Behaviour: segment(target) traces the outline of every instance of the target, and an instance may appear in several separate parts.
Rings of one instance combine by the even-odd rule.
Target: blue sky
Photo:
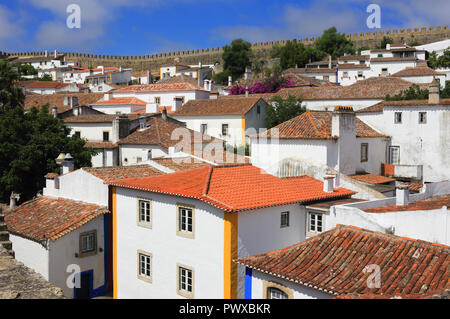
[[[9,52],[55,50],[62,51],[117,55],[139,55],[170,51],[222,46],[230,42],[235,38],[241,37],[251,42],[314,36],[320,35],[324,29],[335,25],[340,32],[374,31],[367,28],[366,20],[369,15],[365,10],[371,2],[381,6],[381,29],[416,27],[448,24],[450,8],[450,0],[380,0],[376,1],[354,0],[308,0],[286,1],[264,0],[18,0],[12,1],[0,0],[0,50]],[[81,29],[69,29],[66,25],[67,14],[66,9],[70,3],[78,4],[81,9]]]

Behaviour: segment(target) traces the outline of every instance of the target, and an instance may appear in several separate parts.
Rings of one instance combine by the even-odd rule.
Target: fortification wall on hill
[[[68,52],[64,53],[68,61],[76,61],[80,62],[82,67],[95,67],[99,65],[108,66],[114,66],[131,67],[135,71],[139,72],[147,70],[155,71],[159,71],[159,67],[166,64],[173,64],[175,59],[184,64],[197,64],[201,62],[204,64],[212,64],[218,61],[221,62],[221,56],[223,51],[223,47],[210,48],[170,52],[137,56],[120,56],[74,53]],[[366,46],[373,48],[379,45],[384,36],[392,38],[395,43],[407,43],[412,40],[416,40],[422,44],[425,44],[450,38],[450,31],[447,25],[444,26],[428,27],[409,29],[382,30],[377,32],[365,32],[349,34],[346,35],[348,39],[353,41],[355,48]],[[275,45],[284,45],[288,40],[281,40],[279,41],[271,41],[252,43],[252,49],[260,51],[259,57],[267,58],[270,48]],[[0,56],[5,53],[8,56],[17,56],[21,57],[30,56],[43,56],[45,52],[29,52],[7,53],[0,52]],[[297,41],[309,46],[313,44],[318,37],[298,38]]]

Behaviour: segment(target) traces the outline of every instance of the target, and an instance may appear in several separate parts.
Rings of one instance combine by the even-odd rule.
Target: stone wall
[[[212,64],[217,61],[221,62],[221,56],[223,51],[223,47],[210,48],[170,52],[137,56],[122,56],[102,55],[78,53],[65,53],[67,61],[79,61],[82,67],[95,67],[99,65],[108,66],[114,66],[131,67],[134,71],[141,72],[147,70],[155,72],[159,71],[159,67],[165,64],[173,64],[176,58],[180,63],[189,64],[197,64],[201,62],[204,64]],[[391,37],[395,43],[407,43],[414,39],[423,44],[444,40],[450,38],[450,32],[447,25],[443,26],[427,27],[408,29],[383,30],[379,31],[355,33],[346,35],[348,39],[353,41],[355,48],[366,46],[373,48],[379,45],[384,36]],[[268,54],[271,47],[275,45],[284,45],[288,40],[282,40],[278,41],[271,41],[252,43],[252,49],[256,51],[260,50],[260,56],[264,58],[268,58]],[[7,53],[5,55],[22,57],[29,56],[43,56],[45,52],[19,52],[17,53]],[[295,40],[308,46],[312,45],[317,38],[312,37],[310,38],[299,38]],[[0,57],[5,54],[0,51]]]

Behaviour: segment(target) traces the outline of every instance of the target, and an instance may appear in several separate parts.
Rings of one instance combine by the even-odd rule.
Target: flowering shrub
[[[262,82],[257,82],[250,86],[249,87],[249,94],[266,93],[274,93],[278,92],[282,88],[287,88],[295,86],[295,82],[287,78],[280,76],[276,75]],[[236,84],[229,89],[229,95],[236,95],[245,94],[245,87]]]

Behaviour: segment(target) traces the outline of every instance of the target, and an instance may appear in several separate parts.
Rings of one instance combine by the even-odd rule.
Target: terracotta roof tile
[[[96,102],[91,104],[92,105],[121,105],[125,104],[126,105],[130,104],[135,105],[144,105],[148,104],[144,101],[140,99],[133,97],[118,97],[116,98],[112,98],[108,100],[100,100]]]
[[[113,91],[115,93],[140,92],[148,92],[171,91],[205,91],[204,88],[197,85],[186,82],[178,82],[176,83],[167,83],[151,84],[137,85],[133,85],[118,89]]]
[[[225,98],[209,99],[191,100],[186,103],[179,109],[174,112],[172,116],[204,116],[227,115],[244,115],[257,104],[260,98],[251,96],[247,97],[243,96],[237,96],[233,98]]]
[[[356,294],[369,296],[371,294],[386,298],[397,296],[403,297],[420,295],[424,296],[438,293],[449,288],[450,267],[449,247],[436,245],[423,241],[406,239],[391,235],[365,230],[355,227],[339,225],[337,227],[299,243],[277,251],[237,259],[235,262],[268,274],[337,296]],[[374,271],[362,271],[371,264],[379,265],[381,278],[380,288],[369,288],[367,282]]]
[[[429,104],[428,99],[416,100],[410,100],[388,101],[383,101],[371,106],[356,111],[356,113],[377,112],[382,112],[384,109],[384,107],[391,107],[389,106],[398,107],[402,107],[400,106],[409,107],[434,106],[450,106],[450,98],[445,99],[440,99],[440,104]]]
[[[387,206],[372,208],[364,210],[365,212],[372,213],[381,213],[401,211],[431,210],[439,209],[445,206],[450,207],[450,194],[446,195],[433,197],[423,200],[416,201],[404,206],[391,205]]]
[[[280,124],[269,130],[260,134],[261,137],[272,136],[282,139],[329,139],[338,138],[331,136],[332,128],[332,111],[306,111],[306,112],[292,119]],[[356,136],[359,137],[387,137],[373,129],[358,118],[356,118]],[[275,129],[278,129],[279,135],[275,135]]]
[[[259,168],[249,165],[235,165],[213,166],[153,177],[116,181],[109,183],[116,186],[197,199],[228,212],[250,210],[294,203],[309,203],[322,200],[328,200],[351,197],[355,192],[342,188],[337,188],[331,193],[323,193],[323,183],[308,176],[286,179],[276,177],[266,173]]]
[[[31,109],[33,107],[40,107],[46,104],[49,104],[49,113],[51,113],[53,105],[57,105],[57,112],[60,113],[71,109],[70,105],[64,105],[64,101],[65,97],[71,97],[73,96],[78,98],[78,105],[83,106],[88,106],[93,103],[97,101],[103,97],[104,93],[78,93],[66,92],[68,93],[46,94],[41,95],[39,94],[26,94],[24,105],[24,109],[27,110]]]
[[[131,166],[107,167],[100,167],[90,168],[86,167],[81,169],[101,179],[105,182],[122,179],[153,176],[164,174],[163,172],[149,165],[135,165]]]
[[[118,147],[118,145],[114,143],[110,142],[100,142],[92,141],[88,141],[85,143],[85,147],[91,147],[95,149],[113,149]]]
[[[172,134],[178,130],[183,133],[189,132],[191,138],[189,146],[195,145],[201,141],[201,145],[205,143],[210,143],[214,141],[222,143],[222,141],[189,129],[188,129],[181,125],[168,120],[164,120],[158,117],[152,117],[147,122],[147,126],[144,130],[139,129],[119,141],[118,144],[123,145],[158,145],[166,150],[170,147],[175,146],[185,137],[184,135],[180,136],[176,139],[172,138]],[[183,143],[181,146],[187,148],[188,146]]]
[[[407,89],[413,84],[405,81],[404,85],[385,83],[365,85],[338,86],[320,87],[284,88],[275,94],[285,99],[290,95],[300,97],[305,100],[320,100],[365,99],[384,99],[387,94],[394,95],[399,93]],[[426,85],[421,85],[420,88],[429,87]]]
[[[106,207],[67,199],[42,196],[24,203],[15,209],[6,211],[5,214],[5,221],[10,232],[37,241],[41,240],[44,237],[51,240],[55,240],[65,235],[78,228],[100,215],[109,213]]]
[[[54,81],[32,81],[31,83],[27,83],[25,87],[28,88],[52,88],[57,89],[65,87],[69,85],[69,83],[66,83]]]
[[[427,76],[431,75],[436,76],[442,75],[445,76],[445,74],[441,73],[438,72],[427,66],[420,66],[416,67],[407,67],[407,68],[392,75],[394,77],[400,77],[421,76]]]
[[[349,175],[349,177],[355,180],[357,180],[361,182],[372,184],[382,184],[392,182],[396,181],[395,180],[395,179],[388,177],[367,173],[361,173],[359,174]]]
[[[156,113],[143,113],[136,114],[133,113],[129,114],[123,114],[119,115],[115,114],[90,114],[75,116],[71,116],[63,118],[64,123],[112,123],[113,120],[119,116],[125,116],[132,120],[138,120],[142,116],[149,117],[158,114]]]

